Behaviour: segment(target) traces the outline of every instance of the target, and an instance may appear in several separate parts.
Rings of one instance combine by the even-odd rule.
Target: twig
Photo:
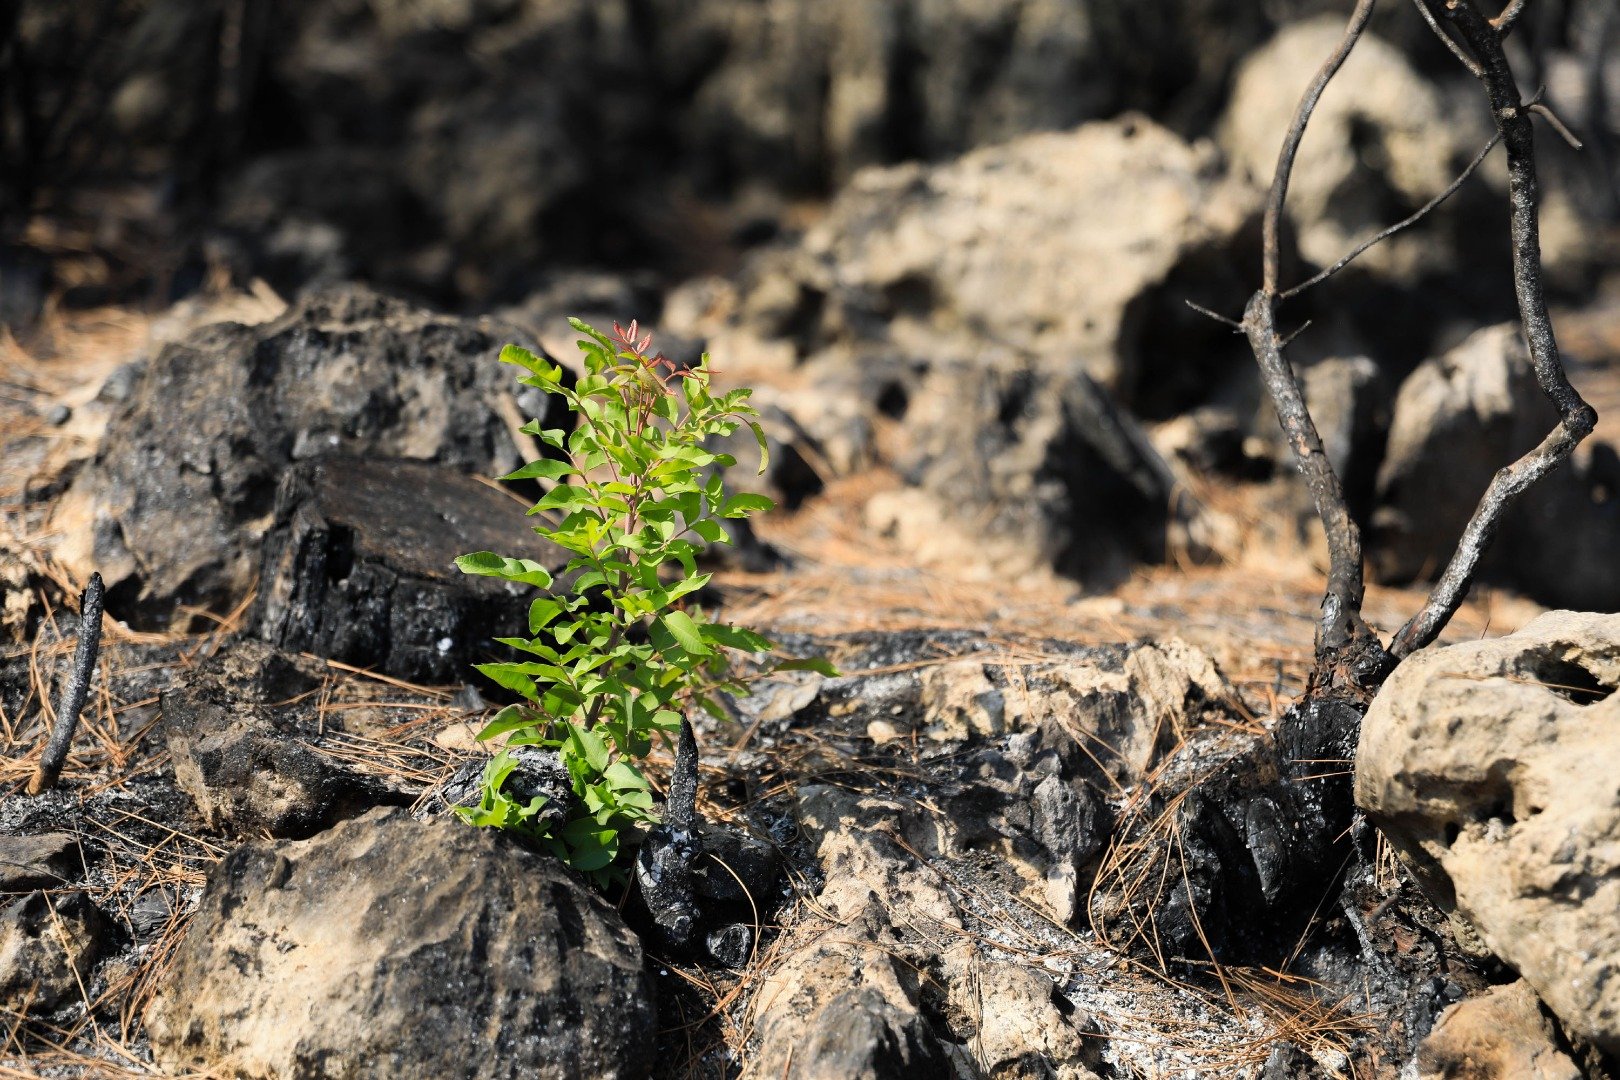
[[[1547,308],[1542,278],[1538,210],[1539,194],[1534,152],[1534,131],[1529,111],[1522,103],[1498,33],[1523,4],[1513,3],[1494,24],[1481,15],[1471,0],[1421,0],[1436,16],[1453,20],[1464,40],[1481,61],[1483,84],[1497,129],[1507,150],[1515,290],[1521,319],[1537,381],[1560,415],[1559,424],[1536,448],[1496,474],[1466,528],[1458,547],[1425,606],[1397,633],[1390,650],[1398,660],[1432,642],[1460,605],[1471,584],[1480,559],[1510,505],[1534,483],[1565,461],[1596,424],[1597,415],[1569,382],[1561,360]]]
[[[1500,37],[1504,37],[1510,32],[1525,8],[1527,0],[1510,0],[1499,15],[1490,21],[1489,26],[1493,28]]]
[[[1465,51],[1443,27],[1422,0],[1413,0],[1414,5],[1434,33],[1441,41],[1468,70],[1478,78],[1483,72],[1478,62]]]
[[[1263,219],[1263,293],[1273,297],[1277,294],[1280,222],[1292,170],[1307,124],[1327,86],[1348,57],[1364,30],[1376,4],[1376,0],[1358,0],[1339,46],[1323,65],[1301,99],[1280,152]]]
[[[1385,229],[1358,246],[1335,263],[1307,280],[1281,293],[1279,299],[1289,299],[1333,276],[1370,248],[1412,225],[1431,212],[1456,192],[1477,169],[1500,141],[1500,133],[1494,135],[1486,145],[1448,187],[1407,218]]]
[[[1538,101],[1529,103],[1525,106],[1526,110],[1542,116],[1572,149],[1579,150],[1583,149],[1583,144],[1573,133],[1556,115],[1548,106]]]
[[[55,785],[65,762],[85,700],[99,650],[104,600],[104,587],[99,573],[93,573],[81,597],[81,623],[71,674],[57,709],[56,721],[40,762],[27,787],[28,794],[37,795]]]

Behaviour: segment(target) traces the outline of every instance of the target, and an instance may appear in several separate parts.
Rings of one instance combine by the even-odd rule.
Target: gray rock
[[[110,613],[144,627],[186,622],[177,605],[197,605],[223,613],[244,598],[258,568],[259,544],[273,517],[277,486],[299,447],[314,443],[350,454],[431,461],[462,472],[499,475],[520,463],[509,402],[510,372],[495,361],[500,345],[521,335],[493,323],[438,316],[355,286],[314,294],[271,323],[253,327],[222,323],[198,331],[153,359],[138,391],[113,415],[99,453],[54,510],[53,525],[69,538],[59,554],[71,567],[98,568],[107,581]],[[413,506],[415,492],[400,491],[399,501]]]
[[[41,889],[56,888],[75,879],[84,869],[78,838],[69,833],[46,833],[27,836],[0,836],[0,893],[18,893]]]
[[[106,946],[110,923],[84,893],[48,893],[35,891],[9,904],[0,915],[0,1006],[15,1012],[47,1013],[70,1000],[79,1000],[92,979],[92,968]]]
[[[1485,946],[1517,971],[1569,1029],[1612,1053],[1620,1049],[1620,859],[1613,840],[1620,825],[1614,734],[1620,709],[1620,616],[1554,612],[1538,617],[1514,635],[1419,652],[1398,667],[1375,700],[1364,722],[1355,765],[1355,798],[1409,864],[1432,898],[1476,929]]]
[[[146,1019],[156,1059],[171,1071],[205,1070],[249,1078],[553,1078],[645,1076],[653,1062],[655,1010],[639,944],[610,905],[579,883],[555,860],[528,852],[497,833],[446,820],[418,823],[401,810],[378,810],[303,842],[259,841],[240,847],[212,870],[196,915]]]
[[[354,765],[319,751],[314,745],[317,725],[305,711],[286,707],[286,703],[320,685],[308,668],[258,642],[244,641],[180,686],[164,691],[160,696],[161,730],[172,759],[177,787],[190,796],[208,826],[242,835],[305,837],[381,803],[410,803],[411,796]]]
[[[1536,445],[1556,421],[1556,412],[1537,387],[1527,351],[1516,324],[1505,324],[1479,331],[1450,352],[1422,364],[1403,382],[1396,400],[1386,456],[1378,475],[1377,500],[1369,542],[1373,567],[1382,581],[1401,582],[1442,570],[1494,472]]]
[[[1558,416],[1535,381],[1528,353],[1516,323],[1480,330],[1447,354],[1424,362],[1404,381],[1397,396],[1387,450],[1377,480],[1377,503],[1368,537],[1369,559],[1380,580],[1397,583],[1439,575],[1495,472],[1537,445],[1551,430]],[[1620,561],[1612,557],[1620,542],[1620,501],[1611,497],[1620,487],[1620,452],[1600,430],[1572,458],[1529,491],[1506,513],[1495,543],[1482,562],[1482,575],[1516,586],[1542,602],[1602,610],[1620,609]]]
[[[266,533],[257,605],[250,621],[260,637],[289,652],[310,652],[420,683],[444,684],[466,676],[474,659],[489,655],[491,637],[523,632],[534,590],[495,579],[462,574],[453,564],[456,556],[477,550],[535,559],[558,573],[571,555],[534,535],[519,503],[458,471],[417,462],[337,457],[297,464],[283,476],[276,500],[274,523]]]

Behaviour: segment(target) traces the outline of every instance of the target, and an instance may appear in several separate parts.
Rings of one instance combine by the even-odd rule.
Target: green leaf
[[[712,651],[703,640],[697,625],[685,612],[677,610],[667,612],[658,619],[674,639],[690,656],[707,656]]]
[[[730,538],[721,524],[713,519],[703,518],[690,523],[688,528],[706,542],[712,544],[730,542]]]
[[[484,674],[498,685],[517,693],[531,700],[535,700],[539,695],[539,690],[534,681],[519,669],[517,665],[492,663],[475,665],[475,669]]]
[[[772,647],[770,641],[755,632],[741,628],[723,624],[705,624],[699,628],[704,638],[717,644],[744,651],[757,653],[769,651]]]
[[[560,380],[561,370],[560,366],[554,365],[523,347],[513,344],[508,344],[501,350],[499,361],[524,368],[543,382],[556,385]]]
[[[532,514],[554,509],[572,510],[583,507],[595,506],[595,501],[589,489],[581,486],[565,484],[559,484],[541,498],[528,512]]]
[[[636,768],[627,762],[621,760],[612,763],[604,772],[604,779],[615,791],[634,791],[647,790],[650,785],[645,776]]]
[[[465,574],[495,577],[518,583],[527,584],[542,588],[550,588],[553,579],[549,571],[541,564],[532,560],[506,558],[488,551],[472,553],[458,557],[454,564]]]
[[[576,725],[569,725],[566,739],[569,747],[579,759],[587,763],[595,773],[600,774],[607,768],[610,758],[606,743],[594,733]]]
[[[496,478],[504,481],[539,478],[556,480],[573,472],[573,465],[569,462],[543,458],[529,463],[511,473]]]
[[[769,445],[765,434],[760,424],[754,421],[748,421],[748,426],[753,432],[759,449],[760,459],[758,474],[763,475],[767,470],[769,463]]]
[[[815,672],[831,678],[841,677],[837,668],[824,658],[814,657],[810,658],[785,659],[772,665],[772,671],[806,671]]]
[[[477,735],[476,740],[486,741],[515,730],[535,725],[541,718],[531,710],[518,705],[508,705],[501,709]]]
[[[588,816],[570,822],[561,829],[561,838],[568,844],[570,851],[569,863],[577,870],[586,871],[598,870],[610,864],[617,855],[619,837],[616,829],[601,824]]]
[[[752,513],[769,511],[775,508],[774,501],[765,496],[755,493],[743,492],[724,498],[719,511],[720,516],[726,518],[742,518]]]

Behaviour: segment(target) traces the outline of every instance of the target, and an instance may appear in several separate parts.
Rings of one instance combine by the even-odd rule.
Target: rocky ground
[[[1440,642],[1402,665],[1366,713],[1303,697],[1326,560],[1320,532],[1242,338],[1187,304],[1235,316],[1256,284],[1262,194],[1294,96],[1340,32],[1335,4],[891,2],[184,2],[23,6],[0,22],[0,60],[43,89],[0,101],[0,1074],[26,1076],[886,1078],[1607,1078],[1620,1074],[1620,797],[1611,778],[1620,651],[1620,345],[1616,20],[1585,3],[1536,6],[1514,47],[1588,151],[1541,138],[1546,277],[1571,379],[1604,417],[1593,437],[1506,519],[1480,582]],[[755,386],[771,462],[740,446],[729,480],[782,506],[714,552],[704,603],[843,673],[751,679],[730,720],[699,723],[696,944],[668,949],[638,888],[597,891],[542,853],[454,817],[489,751],[473,738],[502,695],[472,671],[526,615],[528,596],[450,565],[479,547],[563,563],[524,527],[534,484],[491,480],[539,454],[523,424],[548,409],[494,363],[507,341],[573,360],[567,317],[642,322],[676,361],[710,351],[726,384]],[[1305,395],[1368,543],[1368,622],[1387,633],[1418,609],[1486,482],[1551,424],[1512,315],[1504,172],[1494,157],[1454,200],[1286,309]],[[1383,11],[1316,113],[1288,205],[1285,274],[1301,278],[1440,193],[1491,132],[1472,82],[1408,9]],[[77,642],[79,593],[99,572],[109,615],[88,706],[59,785],[27,795]],[[544,793],[557,774],[537,757],[513,781]],[[650,770],[662,798],[678,765],[661,746]],[[104,75],[73,79],[75,49]]]

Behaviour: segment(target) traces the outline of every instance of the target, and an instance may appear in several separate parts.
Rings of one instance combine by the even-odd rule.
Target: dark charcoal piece
[[[381,461],[334,457],[298,464],[286,475],[277,494],[275,523],[267,535],[254,622],[261,637],[291,652],[307,651],[414,681],[444,683],[462,678],[493,636],[521,632],[534,591],[491,578],[463,575],[453,564],[458,555],[481,550],[534,559],[558,571],[569,555],[533,534],[517,502],[457,471],[410,461]]]
[[[751,955],[755,933],[750,926],[740,923],[734,923],[709,932],[706,938],[706,949],[711,957],[728,968],[740,969],[747,965]]]
[[[773,846],[741,832],[705,822],[695,812],[698,753],[690,722],[683,720],[664,821],[650,830],[637,855],[635,873],[638,890],[638,913],[665,950],[686,953],[697,939],[708,945],[711,956],[728,966],[734,966],[736,920],[761,920],[771,912],[780,875],[780,861]]]
[[[1279,722],[1272,742],[1231,760],[1185,795],[1177,814],[1181,866],[1164,879],[1175,883],[1151,915],[1168,954],[1195,960],[1213,957],[1227,963],[1273,963],[1290,952],[1316,912],[1327,908],[1353,852],[1349,834],[1353,808],[1351,770],[1361,713],[1354,704],[1336,700],[1312,700],[1292,708]]]

